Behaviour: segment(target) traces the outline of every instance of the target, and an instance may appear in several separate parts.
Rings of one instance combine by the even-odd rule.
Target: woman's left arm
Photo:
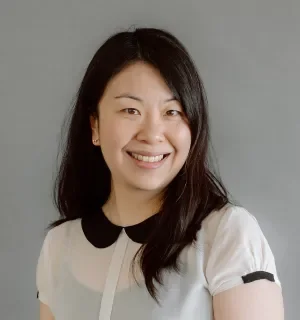
[[[277,273],[274,256],[270,247],[255,217],[242,207],[233,206],[223,211],[215,213],[203,226],[206,232],[208,245],[205,247],[209,250],[203,252],[206,256],[205,273],[208,285],[208,289],[213,299],[214,320],[284,320],[284,312],[282,290],[282,286]]]
[[[243,284],[222,292],[214,296],[213,299],[214,319],[217,320],[284,320],[284,310],[282,292],[281,288],[276,283],[265,280],[259,280],[251,283]]]

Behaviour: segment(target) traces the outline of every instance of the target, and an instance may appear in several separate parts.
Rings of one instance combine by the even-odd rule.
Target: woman
[[[37,267],[37,285],[40,302],[40,320],[73,320],[166,319],[265,320],[283,320],[283,307],[281,289],[272,252],[256,220],[246,209],[230,202],[227,191],[210,169],[208,160],[209,127],[205,95],[201,80],[189,55],[181,43],[167,31],[142,27],[131,32],[121,32],[109,38],[96,53],[89,65],[80,87],[72,116],[55,190],[56,202],[61,218],[53,223],[44,241]]]

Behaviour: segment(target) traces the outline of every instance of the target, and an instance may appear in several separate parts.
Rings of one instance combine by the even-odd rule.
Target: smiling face
[[[99,119],[91,117],[92,139],[97,141],[93,144],[101,147],[103,155],[112,175],[113,185],[122,184],[134,189],[160,192],[169,184],[178,173],[184,164],[189,153],[191,142],[191,133],[181,105],[175,99],[172,93],[158,71],[149,65],[141,62],[137,62],[121,70],[108,84],[98,106],[99,110]]]

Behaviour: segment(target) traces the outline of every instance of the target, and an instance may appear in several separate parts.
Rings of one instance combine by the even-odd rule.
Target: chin
[[[143,191],[150,191],[154,192],[157,191],[159,192],[163,190],[167,185],[168,184],[163,182],[165,181],[149,181],[149,178],[148,180],[142,181],[135,181],[128,184],[131,185],[132,188]]]

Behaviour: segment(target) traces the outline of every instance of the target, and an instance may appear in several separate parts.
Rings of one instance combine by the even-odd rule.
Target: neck
[[[128,188],[127,186],[115,184],[112,181],[112,187],[110,196],[108,200],[102,208],[104,213],[111,222],[117,225],[123,226],[123,227],[137,224],[145,220],[158,212],[160,208],[161,202],[161,192],[152,192],[141,190]]]

